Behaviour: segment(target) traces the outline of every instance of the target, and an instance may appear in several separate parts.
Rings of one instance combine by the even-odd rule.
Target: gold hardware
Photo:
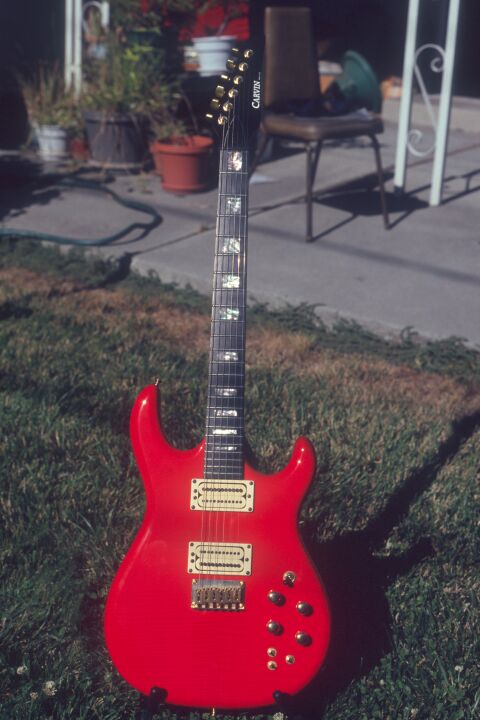
[[[254,51],[250,49],[248,49],[243,52],[243,54],[244,58],[248,59],[252,57],[254,53]]]
[[[267,664],[268,669],[273,671],[277,669],[277,663],[274,661],[269,661]]]
[[[211,113],[207,113],[206,112],[205,117],[207,120],[208,121],[213,122],[214,118],[213,114]]]
[[[285,659],[286,663],[289,664],[294,664],[295,660],[295,657],[292,655],[287,655]]]
[[[215,96],[218,98],[222,98],[225,93],[225,89],[222,85],[218,85],[215,90]]]
[[[248,69],[248,63],[244,62],[240,62],[238,66],[239,71],[242,72],[242,73],[247,71]]]
[[[229,112],[233,109],[233,104],[230,102],[225,102],[222,107],[223,110],[228,113]]]
[[[276,649],[271,647],[267,649],[267,655],[270,657],[274,657],[277,655],[277,651]]]
[[[238,96],[239,92],[236,88],[231,88],[228,92],[228,96],[233,99],[234,98]]]
[[[283,576],[283,583],[288,586],[291,587],[293,586],[295,581],[296,577],[295,573],[292,571],[286,571]]]
[[[237,68],[237,64],[234,59],[230,58],[226,61],[226,68],[229,70],[234,70]]]
[[[221,105],[221,101],[217,98],[213,98],[210,103],[210,108],[214,110],[219,110]]]
[[[236,85],[241,85],[239,84],[243,83],[243,77],[241,76],[235,76],[233,79],[233,83]]]
[[[231,52],[236,55],[240,54],[240,50],[237,48],[233,48],[232,47]]]
[[[227,117],[222,115],[220,115],[217,120],[217,123],[220,125],[225,125],[227,122]]]
[[[227,83],[225,82],[230,82],[231,78],[228,74],[227,74],[224,73],[220,75],[220,78],[222,82]]]

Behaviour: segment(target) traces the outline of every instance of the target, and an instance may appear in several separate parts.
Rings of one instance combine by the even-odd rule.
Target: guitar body
[[[244,477],[254,488],[253,508],[247,512],[199,512],[191,507],[192,479],[203,478],[205,441],[191,451],[174,450],[165,439],[158,418],[158,399],[156,386],[149,386],[139,395],[131,416],[131,440],[146,492],[146,511],[142,525],[120,568],[109,593],[105,615],[105,633],[109,652],[119,672],[130,684],[148,696],[153,686],[166,690],[168,704],[196,708],[246,709],[274,705],[273,692],[294,694],[306,685],[320,668],[328,646],[330,622],[325,592],[297,532],[298,510],[314,473],[315,459],[311,444],[302,437],[296,443],[290,461],[284,470],[271,476],[260,474],[245,463]],[[222,569],[215,577],[242,584],[242,602],[223,609],[192,607],[192,586],[205,576],[191,568],[191,543],[207,540],[221,543],[221,547],[241,545],[250,556],[247,573],[224,575]]]

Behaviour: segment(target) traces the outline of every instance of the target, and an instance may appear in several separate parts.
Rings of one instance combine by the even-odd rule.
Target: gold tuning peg
[[[231,76],[227,74],[222,74],[220,75],[220,79],[223,83],[227,83],[231,81]]]
[[[240,62],[238,66],[238,70],[243,73],[247,71],[248,69],[248,63],[244,62]]]
[[[238,86],[239,85],[242,83],[243,83],[243,77],[241,76],[235,76],[233,79],[233,83]]]
[[[247,59],[248,59],[252,57],[254,53],[253,50],[250,49],[246,49],[243,53],[243,57]]]
[[[207,121],[212,122],[214,121],[214,115],[211,113],[207,113],[206,112],[205,117],[207,120]]]
[[[239,48],[231,48],[231,53],[235,55],[239,55],[240,53],[240,52]]]
[[[219,116],[217,119],[217,123],[220,125],[225,125],[227,122],[227,117],[223,115],[219,115]]]
[[[225,88],[221,85],[217,85],[216,89],[215,90],[215,95],[217,98],[221,98],[224,96],[225,92]]]
[[[228,58],[228,59],[226,62],[226,68],[233,71],[236,70],[237,66],[237,65],[236,61],[232,58]]]
[[[233,105],[232,103],[227,101],[222,106],[223,111],[228,113],[229,112],[232,110],[233,110]]]
[[[216,98],[213,98],[210,103],[210,108],[213,110],[219,110],[221,105],[221,103],[220,99]]]
[[[228,91],[228,97],[232,99],[238,96],[239,92],[238,89],[234,88],[230,88]]]

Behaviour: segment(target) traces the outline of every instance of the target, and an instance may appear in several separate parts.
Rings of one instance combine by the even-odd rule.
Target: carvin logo
[[[253,81],[253,97],[251,105],[255,109],[260,109],[260,98],[261,88],[260,73],[258,76],[259,79]]]

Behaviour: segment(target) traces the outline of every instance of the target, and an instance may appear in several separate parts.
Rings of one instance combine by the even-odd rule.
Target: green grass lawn
[[[262,470],[271,472],[283,466],[297,434],[308,434],[317,449],[318,472],[302,512],[302,532],[326,585],[333,612],[333,640],[325,668],[303,698],[306,717],[333,720],[469,720],[480,717],[478,575],[480,416],[480,357],[457,342],[418,344],[408,333],[403,342],[388,344],[346,323],[330,331],[316,324],[308,308],[271,314],[258,307],[250,313],[246,402],[248,437]],[[183,448],[197,443],[203,432],[209,328],[208,301],[188,291],[179,292],[152,279],[122,278],[121,268],[6,240],[0,246],[0,334],[1,502],[0,720],[51,718],[128,720],[138,709],[138,695],[115,673],[102,639],[102,611],[111,580],[139,525],[144,507],[142,487],[130,450],[127,421],[137,391],[157,377],[161,378],[163,423],[171,442]]]

